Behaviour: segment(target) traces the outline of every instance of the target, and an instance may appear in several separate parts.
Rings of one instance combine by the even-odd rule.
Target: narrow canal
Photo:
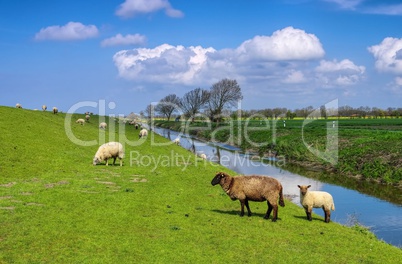
[[[231,146],[219,144],[206,143],[170,130],[161,128],[154,128],[153,131],[167,138],[173,140],[180,136],[180,145],[185,148],[197,154],[205,153],[209,160],[216,162],[240,174],[246,175],[251,174],[267,175],[278,179],[282,184],[284,188],[284,195],[293,202],[300,206],[298,185],[312,185],[311,190],[327,191],[333,195],[336,209],[331,215],[331,220],[344,225],[352,225],[355,223],[368,227],[378,238],[401,249],[402,245],[402,204],[394,203],[368,195],[355,190],[346,188],[335,184],[330,184],[294,173],[276,166],[276,163],[269,160],[255,160],[249,155],[240,152],[240,150]],[[314,213],[324,216],[322,209],[314,209]]]

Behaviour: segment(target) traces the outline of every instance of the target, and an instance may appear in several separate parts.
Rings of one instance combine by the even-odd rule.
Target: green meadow
[[[364,227],[354,223],[348,227],[333,222],[326,224],[320,216],[314,214],[312,222],[307,221],[303,208],[288,201],[285,207],[279,207],[278,222],[263,219],[267,207],[266,203],[249,202],[253,213],[252,217],[239,217],[240,205],[238,201],[231,201],[221,188],[210,183],[216,172],[225,171],[233,175],[232,171],[218,165],[198,158],[190,152],[153,133],[144,139],[138,139],[138,131],[133,126],[118,124],[106,117],[92,116],[89,122],[82,126],[74,122],[85,115],[74,114],[70,120],[65,114],[0,107],[0,263],[268,263],[398,263],[402,258],[402,250],[379,240]],[[126,156],[122,167],[118,166],[92,165],[92,160],[98,147],[104,141],[124,141]],[[105,119],[109,126],[105,131],[98,129],[99,119]]]

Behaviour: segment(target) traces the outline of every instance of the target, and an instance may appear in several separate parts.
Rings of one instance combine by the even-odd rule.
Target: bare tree
[[[208,110],[211,121],[218,121],[222,119],[223,110],[228,109],[235,107],[237,102],[243,98],[242,94],[241,89],[236,80],[224,79],[212,85],[210,92],[210,96],[208,102]]]
[[[209,99],[209,92],[200,88],[197,88],[185,94],[184,95],[181,99],[179,105],[184,114],[187,118],[194,117],[203,108],[208,101]]]
[[[173,112],[177,111],[179,103],[180,103],[180,98],[176,96],[178,95],[172,94],[171,94],[161,99],[157,105],[155,110],[167,118],[169,122],[171,116]]]

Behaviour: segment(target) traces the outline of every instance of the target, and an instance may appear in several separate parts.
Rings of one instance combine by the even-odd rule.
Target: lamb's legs
[[[311,213],[312,210],[307,209],[305,210],[307,218],[309,221],[312,221],[312,211]]]
[[[250,217],[251,216],[251,212],[248,201],[246,198],[245,203],[246,207],[248,211],[248,216]]]
[[[115,165],[116,157],[114,157],[113,160],[113,165]]]

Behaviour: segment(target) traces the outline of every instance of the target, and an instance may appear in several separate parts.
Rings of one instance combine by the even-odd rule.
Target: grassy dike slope
[[[239,217],[239,201],[232,202],[219,186],[212,187],[210,182],[216,172],[221,170],[233,173],[223,167],[198,159],[194,155],[178,146],[155,146],[169,141],[157,135],[149,135],[146,140],[138,139],[138,132],[131,126],[126,126],[124,136],[137,146],[126,145],[126,156],[123,167],[117,166],[91,165],[92,159],[98,146],[82,146],[75,144],[65,135],[65,114],[0,107],[0,139],[1,145],[0,174],[0,263],[211,263],[260,263],[264,262],[293,263],[396,263],[402,259],[402,250],[375,239],[373,235],[358,227],[350,228],[335,223],[325,224],[320,216],[314,216],[312,222],[306,221],[303,209],[289,202],[279,209],[279,220],[275,223],[262,219],[266,209],[266,203],[251,203],[252,217]],[[71,124],[72,131],[79,140],[96,140],[100,137],[119,139],[119,133],[99,132],[97,116],[93,116],[89,124],[82,126],[74,122],[80,115],[74,115]],[[130,151],[133,151],[132,158],[130,167]]]

